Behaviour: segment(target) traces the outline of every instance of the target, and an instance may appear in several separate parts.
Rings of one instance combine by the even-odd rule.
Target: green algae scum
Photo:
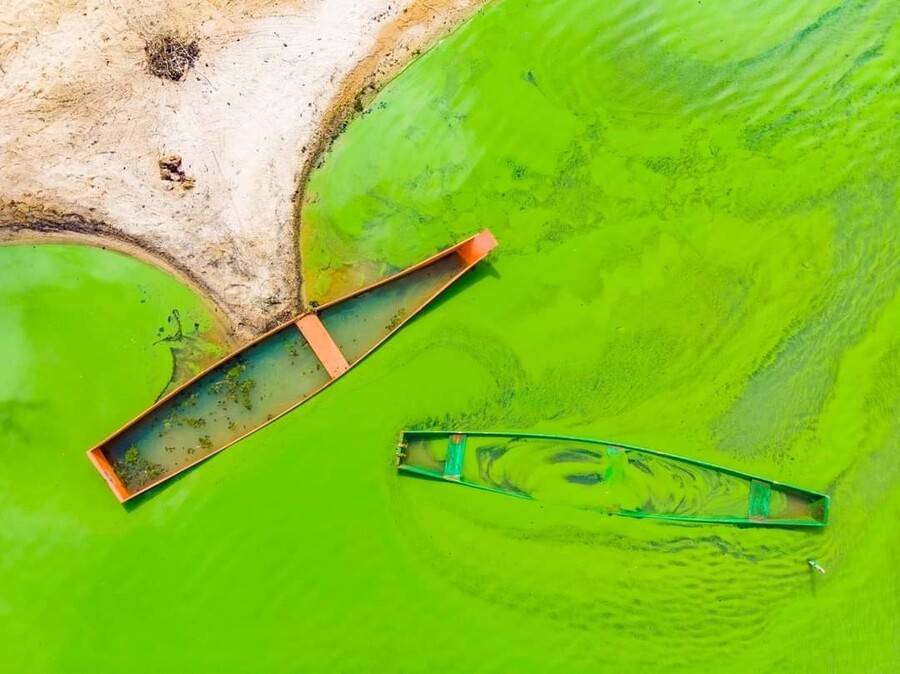
[[[525,433],[412,431],[404,432],[397,450],[398,471],[454,482],[498,493],[563,504],[607,514],[681,522],[798,527],[822,527],[828,522],[829,496],[706,463],[651,450],[603,441]]]
[[[356,364],[387,337],[482,258],[497,244],[490,233],[485,231],[414,266],[373,285],[300,316],[266,334],[169,394],[133,421],[87,453],[120,502],[128,500],[222,450],[301,404]]]
[[[503,246],[339,382],[133,508],[117,507],[83,450],[152,404],[173,374],[167,319],[175,308],[199,345],[220,341],[212,316],[196,294],[156,269],[110,252],[69,246],[0,246],[0,339],[5,357],[0,390],[0,671],[45,673],[316,672],[642,674],[878,674],[894,672],[900,659],[897,558],[900,538],[900,95],[900,5],[895,2],[763,2],[498,0],[409,66],[350,124],[309,180],[299,221],[306,298],[323,303],[387,275],[489,224]],[[610,517],[549,499],[510,498],[452,484],[398,477],[391,451],[401,429],[500,429],[621,441],[801,486],[834,499],[826,528],[741,527]],[[265,386],[249,365],[224,384],[236,413]],[[524,488],[552,497],[543,470]],[[187,443],[210,432],[182,426]],[[596,487],[565,482],[578,495]]]

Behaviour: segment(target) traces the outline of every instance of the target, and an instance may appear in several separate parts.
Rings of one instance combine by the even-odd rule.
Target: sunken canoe
[[[628,517],[686,522],[795,527],[823,527],[827,523],[830,500],[829,496],[697,460],[618,443],[571,437],[521,433],[405,431],[397,448],[397,468],[403,472],[466,485],[489,491]]]
[[[217,453],[297,407],[338,378],[376,348],[423,307],[487,255],[497,245],[493,235],[486,230],[388,278],[298,316],[259,337],[168,394],[88,452],[88,456],[120,502],[124,502]]]

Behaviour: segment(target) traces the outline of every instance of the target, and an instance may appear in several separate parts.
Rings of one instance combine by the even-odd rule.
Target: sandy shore
[[[0,242],[64,236],[140,254],[188,280],[214,304],[236,338],[248,338],[301,309],[295,206],[308,172],[360,97],[371,93],[417,53],[480,7],[485,0],[388,1],[384,0],[321,0],[317,2],[252,1],[233,3],[199,0],[149,5],[132,0],[95,4],[73,0],[12,0],[0,7]],[[152,74],[147,67],[146,43],[161,35],[174,35],[196,44],[199,53],[177,81]],[[181,159],[177,175],[160,170],[159,160],[172,154]]]

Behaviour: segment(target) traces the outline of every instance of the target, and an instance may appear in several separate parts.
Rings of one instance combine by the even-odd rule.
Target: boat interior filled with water
[[[124,502],[213,455],[297,407],[336,380],[375,349],[433,299],[486,256],[497,245],[493,235],[486,230],[413,266],[371,285],[302,314],[264,334],[171,392],[88,451],[88,456],[119,500]]]

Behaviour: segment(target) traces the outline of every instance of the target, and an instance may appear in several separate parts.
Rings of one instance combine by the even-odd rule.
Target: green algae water
[[[403,406],[402,424],[422,428],[522,430],[605,438],[685,455],[831,494],[832,521],[823,532],[729,530],[626,522],[433,482],[400,478],[385,485],[395,528],[416,570],[405,574],[454,597],[452,630],[428,635],[424,625],[406,639],[430,641],[432,665],[434,671],[500,668],[524,671],[661,672],[889,672],[900,659],[897,614],[900,404],[900,226],[897,160],[900,134],[900,10],[896,3],[615,3],[498,1],[404,72],[348,127],[308,186],[300,223],[307,297],[320,300],[343,290],[340,270],[359,259],[397,266],[475,227],[490,226],[500,242],[490,275],[421,328],[403,376],[422,402]],[[487,606],[501,613],[484,640],[469,619]],[[812,579],[806,559],[817,558],[828,573]]]
[[[899,13],[896,3],[665,3],[499,0],[408,68],[351,124],[310,181],[301,218],[305,294],[323,302],[489,225],[500,241],[489,268],[477,269],[364,363],[312,401],[126,510],[117,505],[83,454],[92,441],[154,400],[171,376],[166,352],[141,359],[109,347],[109,336],[139,352],[175,306],[139,304],[141,276],[121,277],[115,293],[67,292],[74,269],[55,269],[38,292],[21,280],[40,265],[0,266],[5,345],[17,404],[5,409],[6,428],[31,428],[27,441],[4,442],[0,489],[0,654],[8,671],[459,672],[891,672],[900,658],[897,561],[900,505],[900,298],[898,292]],[[638,521],[398,477],[391,460],[400,429],[411,426],[502,428],[601,437],[693,457],[827,493],[833,497],[830,523],[823,531],[754,530]],[[34,323],[16,317],[49,297],[60,298]],[[123,312],[123,297],[133,297],[140,308]],[[811,573],[810,557],[828,572]]]
[[[0,246],[0,333],[6,355],[0,386],[0,436],[6,468],[45,449],[57,456],[82,452],[107,428],[114,428],[151,403],[174,380],[194,373],[221,353],[222,331],[210,312],[194,294],[155,268],[122,255],[83,246],[66,245]],[[51,472],[55,485],[62,475],[56,466]],[[52,489],[49,483],[41,491]]]

